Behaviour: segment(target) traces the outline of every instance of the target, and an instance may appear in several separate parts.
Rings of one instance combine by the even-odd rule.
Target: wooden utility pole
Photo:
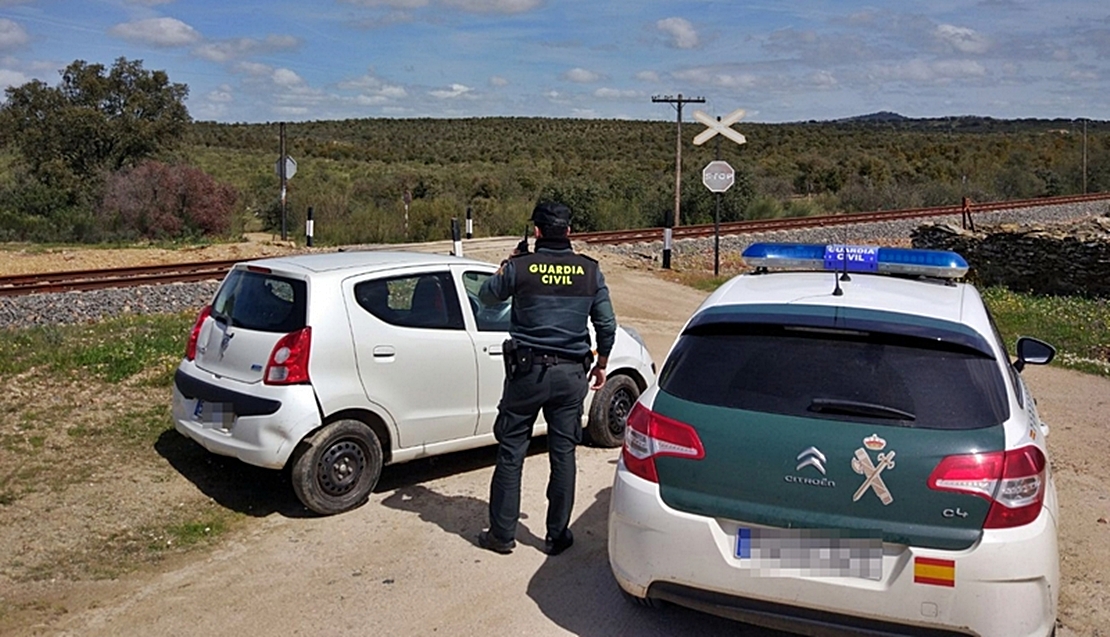
[[[702,97],[684,97],[680,92],[677,97],[668,95],[651,97],[653,103],[662,102],[669,103],[675,106],[677,114],[676,157],[676,166],[674,212],[674,226],[678,227],[681,223],[680,212],[681,190],[681,158],[682,140],[681,129],[683,105],[687,103],[703,103],[707,100]]]
[[[280,182],[281,228],[281,238],[283,241],[287,240],[287,210],[286,206],[287,186],[288,177],[286,167],[286,149],[285,122],[279,123],[279,134],[280,144],[278,167]]]
[[[1087,119],[1084,117],[1083,138],[1083,171],[1082,182],[1083,194],[1087,194],[1087,176],[1088,172],[1087,167],[1087,162],[1088,158],[1087,151]]]

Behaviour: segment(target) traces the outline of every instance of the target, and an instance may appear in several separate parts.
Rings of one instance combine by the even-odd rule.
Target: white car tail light
[[[646,480],[658,483],[658,476],[654,458],[668,456],[697,460],[705,456],[704,448],[696,431],[691,426],[655,413],[637,402],[628,416],[625,440],[622,455],[625,467],[634,474]]]
[[[211,306],[205,306],[200,312],[191,330],[187,343],[184,356],[186,360],[192,361],[195,360],[198,340],[200,331],[205,321],[211,314]]]
[[[1045,496],[1047,461],[1043,452],[1035,446],[1030,445],[1013,450],[945,457],[932,472],[927,483],[931,489],[976,495],[992,502],[983,528],[1010,528],[1030,523],[1038,517]]]
[[[276,343],[271,353],[264,372],[264,383],[268,385],[283,385],[309,383],[308,367],[311,344],[311,327],[306,327],[300,330],[285,335]]]

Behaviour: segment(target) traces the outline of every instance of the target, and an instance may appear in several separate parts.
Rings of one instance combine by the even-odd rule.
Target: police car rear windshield
[[[758,324],[714,324],[694,327],[682,335],[660,375],[660,389],[682,399],[715,406],[800,417],[930,429],[973,429],[998,425],[1010,417],[1005,384],[996,362],[985,354],[962,345],[881,332]]]

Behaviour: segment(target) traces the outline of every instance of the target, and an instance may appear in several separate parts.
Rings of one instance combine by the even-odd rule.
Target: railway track
[[[239,259],[93,270],[65,271],[32,274],[0,276],[0,296],[14,296],[41,293],[99,289],[220,279]],[[729,235],[866,223],[957,215],[965,212],[961,205],[939,207],[764,220],[752,220],[721,223],[719,227],[720,234]],[[1110,200],[1110,193],[1089,194],[1016,201],[977,203],[970,208],[971,214],[1046,206]],[[629,230],[575,233],[574,240],[598,245],[659,241],[663,240],[664,228],[644,228]],[[672,230],[673,240],[714,236],[715,224],[703,224],[678,227]]]
[[[13,296],[40,293],[98,289],[208,280],[220,278],[239,260],[225,260],[128,267],[107,269],[64,271],[30,274],[0,276],[0,296]]]
[[[733,235],[805,228],[814,228],[909,219],[959,215],[964,212],[963,207],[958,205],[939,207],[789,218],[727,222],[720,224],[720,234]],[[988,212],[1106,200],[1110,200],[1110,192],[1025,200],[973,204],[968,211],[973,215]],[[585,233],[575,233],[575,240],[598,244],[614,244],[638,242],[663,241],[664,228],[644,228],[627,230]],[[679,227],[672,230],[673,240],[714,236],[714,223]]]

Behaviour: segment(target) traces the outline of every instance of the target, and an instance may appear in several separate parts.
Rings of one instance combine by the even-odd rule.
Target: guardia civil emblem
[[[882,452],[886,445],[886,441],[875,434],[863,439],[863,447],[857,449],[851,462],[852,469],[858,474],[865,476],[865,480],[853,495],[853,502],[860,500],[868,490],[872,490],[884,505],[888,505],[893,501],[893,497],[882,478],[883,471],[894,468],[895,451]],[[879,452],[874,462],[870,455],[870,451]]]

